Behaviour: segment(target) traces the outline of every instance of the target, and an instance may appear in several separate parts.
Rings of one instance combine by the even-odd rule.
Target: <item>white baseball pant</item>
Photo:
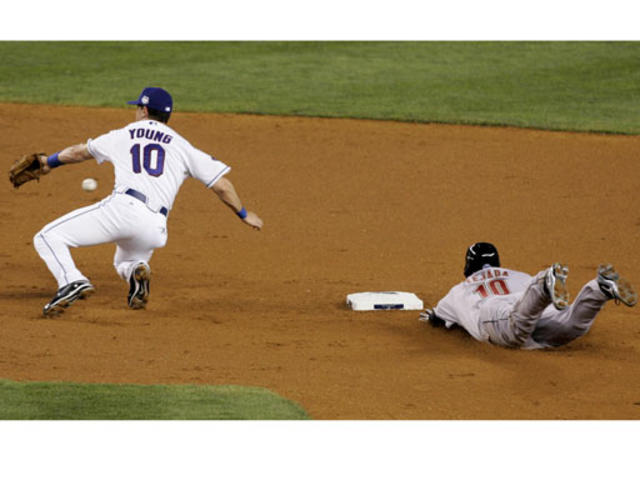
[[[167,240],[167,217],[159,213],[151,210],[146,204],[131,196],[121,193],[114,193],[98,203],[75,210],[46,225],[34,237],[34,247],[57,281],[59,288],[76,281],[88,280],[77,268],[71,256],[69,248],[90,246],[107,243],[116,243],[116,248],[113,263],[117,272],[124,280],[128,280],[134,266],[141,261],[149,262],[155,248],[163,247]]]

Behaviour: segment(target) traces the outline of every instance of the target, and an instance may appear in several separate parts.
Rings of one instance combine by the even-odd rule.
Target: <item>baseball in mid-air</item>
[[[82,182],[82,189],[89,192],[97,189],[98,184],[96,180],[92,178],[85,178]]]

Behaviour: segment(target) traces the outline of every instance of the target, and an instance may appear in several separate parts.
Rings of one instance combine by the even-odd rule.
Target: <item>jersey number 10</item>
[[[508,287],[506,283],[503,279],[498,278],[493,280],[488,283],[489,288],[494,295],[508,295],[510,292]],[[488,297],[490,293],[488,291],[484,284],[480,284],[474,291],[474,293],[478,293],[484,298]]]
[[[134,144],[130,150],[132,157],[133,171],[137,174],[142,172],[142,166],[148,174],[156,177],[162,175],[164,167],[165,155],[165,151],[161,145],[151,143],[153,144],[148,144],[142,149],[143,157],[142,165],[141,163],[140,154],[141,148],[140,144]],[[154,167],[152,167],[152,163],[156,163]]]

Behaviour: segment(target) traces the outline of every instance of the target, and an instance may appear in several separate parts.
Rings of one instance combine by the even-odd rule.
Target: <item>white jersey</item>
[[[439,301],[434,310],[436,315],[444,321],[447,329],[456,324],[462,327],[477,340],[486,341],[488,336],[479,327],[480,310],[482,305],[499,297],[507,301],[516,299],[529,285],[533,277],[525,273],[504,268],[488,267],[470,276],[464,281],[451,288],[447,295]]]
[[[114,165],[115,179],[115,191],[123,191],[130,187],[147,196],[149,203],[165,207],[170,210],[181,185],[186,178],[190,176],[199,180],[209,188],[224,175],[230,171],[230,167],[202,151],[194,147],[185,139],[164,123],[147,119],[131,123],[123,128],[111,131],[87,142],[88,151],[96,159],[99,164],[108,161]]]

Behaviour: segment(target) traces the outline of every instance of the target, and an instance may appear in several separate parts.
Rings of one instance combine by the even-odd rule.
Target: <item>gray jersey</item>
[[[549,296],[544,287],[545,269],[533,277],[525,273],[503,268],[487,267],[453,287],[445,297],[439,301],[434,310],[437,316],[445,321],[445,325],[449,328],[456,324],[463,328],[477,340],[503,346],[530,349],[544,348],[564,345],[587,333],[591,327],[598,313],[608,298],[600,289],[596,280],[591,280],[581,289],[574,302],[566,309],[558,310],[554,307]]]
[[[531,282],[532,277],[526,273],[498,267],[488,267],[477,272],[452,288],[445,297],[440,300],[435,308],[436,315],[445,321],[445,325],[449,328],[455,324],[459,325],[475,338],[481,341],[487,341],[487,336],[479,326],[479,322],[481,307],[488,302],[492,302],[497,299],[510,303],[515,301]]]

